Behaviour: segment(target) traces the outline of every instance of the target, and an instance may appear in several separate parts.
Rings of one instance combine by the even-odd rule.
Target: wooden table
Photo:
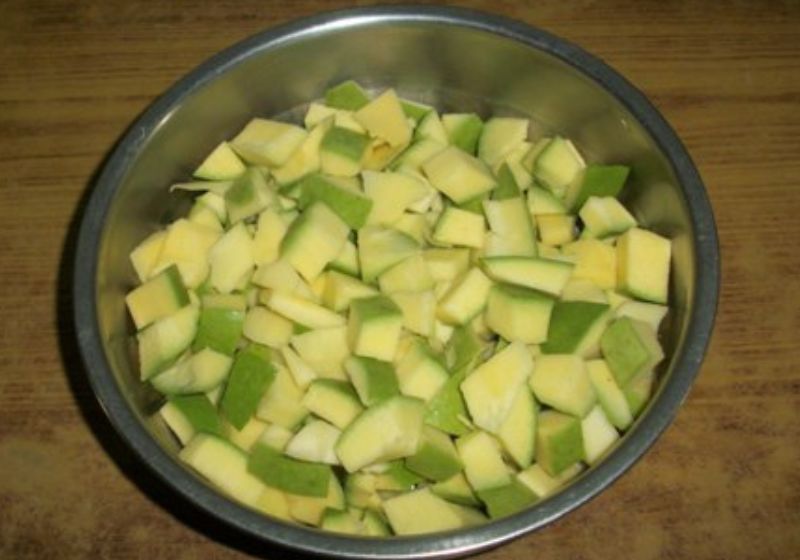
[[[600,497],[543,531],[486,554],[485,558],[765,558],[800,557],[800,281],[800,4],[787,2],[537,2],[472,1],[463,4],[501,13],[550,30],[598,54],[649,95],[685,141],[704,178],[714,207],[722,246],[723,287],[714,338],[700,376],[677,420],[642,461]],[[138,112],[176,79],[215,52],[263,28],[345,2],[223,0],[215,2],[25,1],[0,2],[0,306],[3,322],[0,331],[0,558],[239,558],[252,554],[278,559],[280,553],[238,536],[190,509],[134,459],[111,430],[88,388],[73,339],[69,282],[77,205],[105,153]]]

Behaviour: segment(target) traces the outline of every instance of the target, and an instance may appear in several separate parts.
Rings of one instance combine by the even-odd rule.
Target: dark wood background
[[[544,530],[484,555],[486,559],[669,558],[719,559],[800,557],[800,281],[800,7],[798,2],[531,1],[492,0],[460,3],[510,16],[568,38],[603,58],[649,95],[684,140],[704,177],[715,211],[721,241],[723,284],[714,338],[700,377],[676,421],[645,458],[600,497]],[[160,2],[0,1],[0,433],[0,558],[201,558],[286,557],[225,530],[189,508],[138,464],[112,432],[90,392],[73,343],[69,281],[77,211],[92,176],[115,139],[151,100],[186,72],[217,51],[268,26],[337,6],[346,2],[245,0]]]

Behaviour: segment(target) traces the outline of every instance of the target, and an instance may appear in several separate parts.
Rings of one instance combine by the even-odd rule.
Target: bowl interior
[[[667,156],[663,144],[642,121],[638,105],[604,88],[598,78],[611,70],[574,48],[506,21],[455,16],[448,18],[419,15],[357,12],[345,17],[320,18],[261,34],[212,59],[175,86],[130,129],[101,177],[92,208],[97,226],[96,259],[86,271],[96,298],[97,333],[106,364],[89,366],[94,376],[113,376],[113,384],[131,413],[173,459],[178,447],[163,427],[150,418],[158,403],[156,395],[137,380],[132,332],[123,297],[136,283],[127,255],[145,236],[186,211],[188,199],[167,192],[171,183],[189,179],[192,170],[217,143],[234,135],[252,116],[300,118],[308,102],[321,96],[326,88],[345,79],[353,79],[374,90],[394,86],[401,96],[436,106],[442,111],[475,111],[482,115],[521,114],[532,118],[532,136],[557,133],[572,138],[589,160],[629,164],[633,170],[623,196],[641,224],[675,240],[670,291],[671,313],[662,337],[669,360],[662,365],[659,394],[671,383],[687,384],[686,379],[672,379],[689,330],[698,271],[694,215],[674,165]],[[539,524],[559,513],[544,505],[541,514],[482,537],[483,545]],[[574,54],[598,65],[598,74],[591,77],[577,67]],[[641,426],[635,426],[608,459],[622,452],[626,440],[635,437]],[[589,487],[570,490],[586,494],[579,503],[598,489]],[[640,454],[655,437],[648,441],[626,452]],[[606,485],[620,472],[609,472],[604,479]],[[104,403],[113,420],[114,406]],[[652,413],[652,409],[639,418],[639,425]],[[675,389],[682,398],[687,387]],[[674,412],[677,402],[664,410]],[[629,465],[635,458],[616,463]],[[650,407],[661,398],[657,393]]]

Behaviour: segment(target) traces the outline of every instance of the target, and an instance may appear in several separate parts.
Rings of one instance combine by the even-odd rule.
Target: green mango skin
[[[425,417],[425,423],[452,435],[459,436],[467,434],[471,431],[458,417],[468,417],[465,403],[460,388],[461,384],[471,369],[464,367],[451,375],[447,381],[429,403]]]
[[[269,361],[270,351],[266,348],[253,344],[238,353],[234,361],[220,405],[222,412],[235,428],[240,430],[245,426],[255,412],[262,397],[274,380],[275,376],[275,369]]]
[[[219,308],[202,308],[198,325],[198,331],[192,346],[193,351],[197,352],[207,347],[213,350],[229,356],[233,355],[241,338],[245,314],[243,311],[235,309]]]
[[[365,91],[354,80],[348,80],[328,89],[325,94],[325,104],[332,108],[355,111],[369,103],[369,98]]]
[[[530,506],[538,500],[537,496],[526,486],[518,480],[515,477],[510,484],[478,492],[478,497],[485,505],[490,518],[495,519],[508,516],[518,512]]]
[[[514,177],[508,165],[504,163],[500,168],[497,175],[498,185],[492,192],[492,200],[503,200],[515,198],[521,196],[520,190]]]
[[[542,353],[553,354],[567,354],[576,352],[585,336],[591,329],[595,322],[601,320],[611,307],[605,304],[583,301],[559,301],[554,304],[549,327],[547,340],[541,347]]]
[[[217,411],[214,406],[205,394],[196,394],[192,395],[176,395],[168,398],[169,402],[179,410],[193,427],[196,433],[201,432],[219,436],[223,436],[223,428]]]
[[[363,195],[348,190],[333,184],[320,174],[313,174],[303,179],[298,187],[300,194],[298,201],[300,208],[304,209],[318,201],[323,202],[347,224],[351,229],[359,229],[365,224],[372,207],[372,200]]]
[[[331,467],[327,465],[302,461],[286,457],[282,453],[263,443],[259,443],[253,450],[248,461],[248,471],[270,486],[291,494],[314,497],[324,498],[328,493],[330,478],[333,474]]]

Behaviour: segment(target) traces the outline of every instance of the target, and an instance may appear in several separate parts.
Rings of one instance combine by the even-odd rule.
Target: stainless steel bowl
[[[152,470],[194,505],[249,535],[298,550],[346,558],[432,558],[459,556],[492,547],[546,525],[599,493],[640,458],[672,420],[696,376],[712,330],[719,283],[719,254],[712,212],[701,179],[677,136],[647,99],[615,71],[580,48],[540,30],[506,19],[455,8],[389,8],[354,9],[311,17],[261,33],[213,57],[177,83],[136,120],[112,152],[94,186],[82,220],[77,249],[74,284],[75,318],[80,346],[96,396],[122,438]],[[139,382],[131,357],[132,338],[123,298],[135,281],[127,254],[143,237],[184,210],[180,200],[166,191],[169,184],[187,178],[205,154],[255,115],[294,114],[331,85],[349,77],[371,88],[395,87],[401,95],[435,105],[443,110],[473,110],[483,114],[518,113],[530,116],[543,131],[558,132],[572,138],[591,160],[626,163],[633,168],[625,200],[641,223],[675,240],[670,292],[672,312],[663,339],[669,357],[662,370],[656,394],[641,417],[606,459],[554,496],[518,514],[476,528],[412,538],[377,539],[346,537],[280,522],[242,507],[218,493],[176,459],[177,445],[151,416],[158,405],[154,394]]]

